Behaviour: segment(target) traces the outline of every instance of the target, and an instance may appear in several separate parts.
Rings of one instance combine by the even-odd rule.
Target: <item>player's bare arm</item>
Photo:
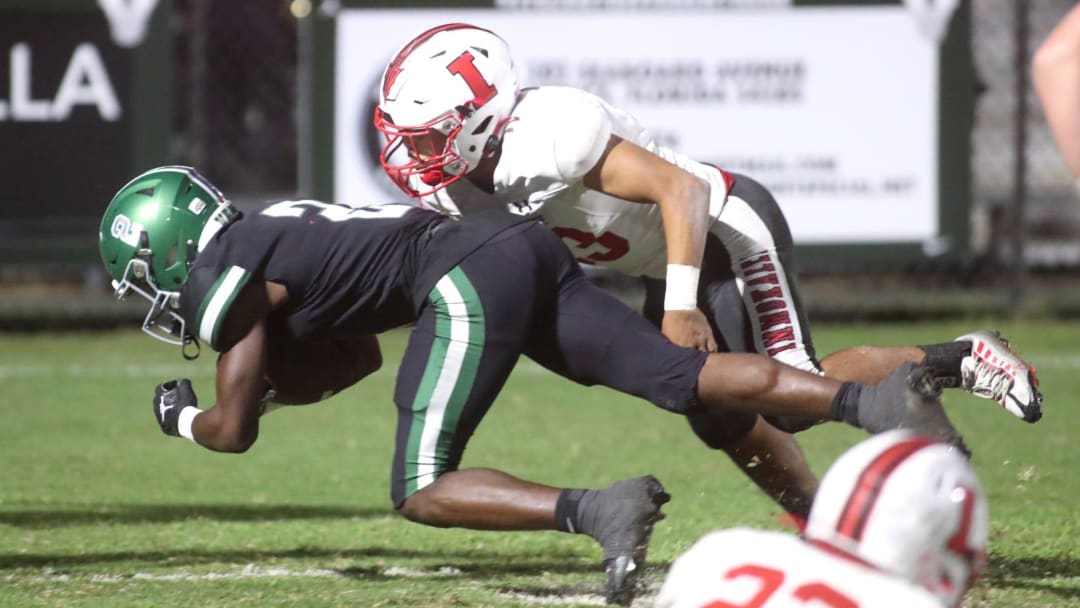
[[[1080,178],[1080,5],[1071,9],[1035,52],[1032,62],[1032,77],[1034,87],[1042,104],[1047,120],[1058,146],[1075,177]]]
[[[245,452],[257,439],[262,396],[265,392],[266,354],[266,316],[272,309],[272,297],[282,303],[287,295],[283,286],[255,280],[239,293],[224,321],[222,330],[223,344],[232,344],[220,357],[217,364],[216,385],[216,404],[195,416],[192,425],[193,439],[201,445],[215,451],[232,452]]]
[[[199,408],[196,394],[189,380],[181,379],[162,383],[155,391],[155,413],[164,433],[185,437],[211,450],[225,452],[244,452],[254,443],[258,435],[258,420],[261,410],[261,402],[266,386],[266,317],[274,306],[285,302],[287,294],[283,286],[261,281],[253,281],[239,291],[223,321],[219,338],[222,354],[217,363],[216,386],[216,403],[204,410]]]
[[[697,287],[707,233],[710,221],[709,210],[710,186],[694,175],[633,143],[613,135],[598,164],[584,176],[584,184],[588,187],[625,200],[661,206],[668,259],[667,291],[662,329],[664,334],[676,344],[710,352],[716,351],[717,347],[712,331],[704,315],[697,307]]]

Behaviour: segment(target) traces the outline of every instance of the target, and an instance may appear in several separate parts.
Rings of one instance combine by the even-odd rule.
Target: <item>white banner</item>
[[[495,31],[511,44],[523,86],[562,84],[584,88],[637,115],[660,141],[697,159],[752,176],[770,188],[785,211],[797,243],[928,242],[938,235],[938,47],[903,6],[721,11],[622,11],[394,10],[343,10],[337,18],[335,173],[335,198],[356,205],[401,199],[402,195],[382,173],[375,155],[381,139],[370,124],[381,71],[392,54],[411,37],[432,26],[451,21],[472,23]]]

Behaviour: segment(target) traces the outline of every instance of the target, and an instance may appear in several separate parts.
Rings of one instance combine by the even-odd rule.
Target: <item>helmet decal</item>
[[[384,73],[382,88],[383,97],[388,96],[393,85],[401,71],[401,66],[414,50],[440,32],[458,29],[483,29],[464,23],[450,23],[433,27],[423,32],[403,47],[390,62]]]
[[[125,215],[119,212],[116,216],[112,224],[110,232],[113,237],[132,247],[139,247],[139,237],[143,230],[142,224],[133,221]]]
[[[469,115],[476,108],[483,105],[497,93],[497,88],[487,81],[475,66],[475,56],[467,49],[447,66],[447,70],[454,74],[463,78],[475,96],[471,107],[465,108],[464,114]],[[490,116],[485,120],[490,120]]]

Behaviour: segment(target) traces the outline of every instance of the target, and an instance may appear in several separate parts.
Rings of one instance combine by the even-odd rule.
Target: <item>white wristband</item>
[[[675,264],[667,264],[664,309],[672,311],[683,310],[693,310],[697,308],[697,296],[700,273],[700,268],[694,266]]]
[[[189,406],[182,408],[178,416],[178,432],[180,436],[195,442],[192,429],[193,421],[197,415],[203,411],[195,406]]]

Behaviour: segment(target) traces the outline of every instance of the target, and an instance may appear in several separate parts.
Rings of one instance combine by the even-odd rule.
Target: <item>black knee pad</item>
[[[791,434],[797,433],[808,429],[823,421],[817,418],[802,416],[764,416],[765,420],[778,429]]]
[[[756,422],[758,416],[755,412],[729,411],[720,412],[697,409],[687,414],[687,419],[694,433],[709,447],[713,449],[723,449],[748,435]]]

